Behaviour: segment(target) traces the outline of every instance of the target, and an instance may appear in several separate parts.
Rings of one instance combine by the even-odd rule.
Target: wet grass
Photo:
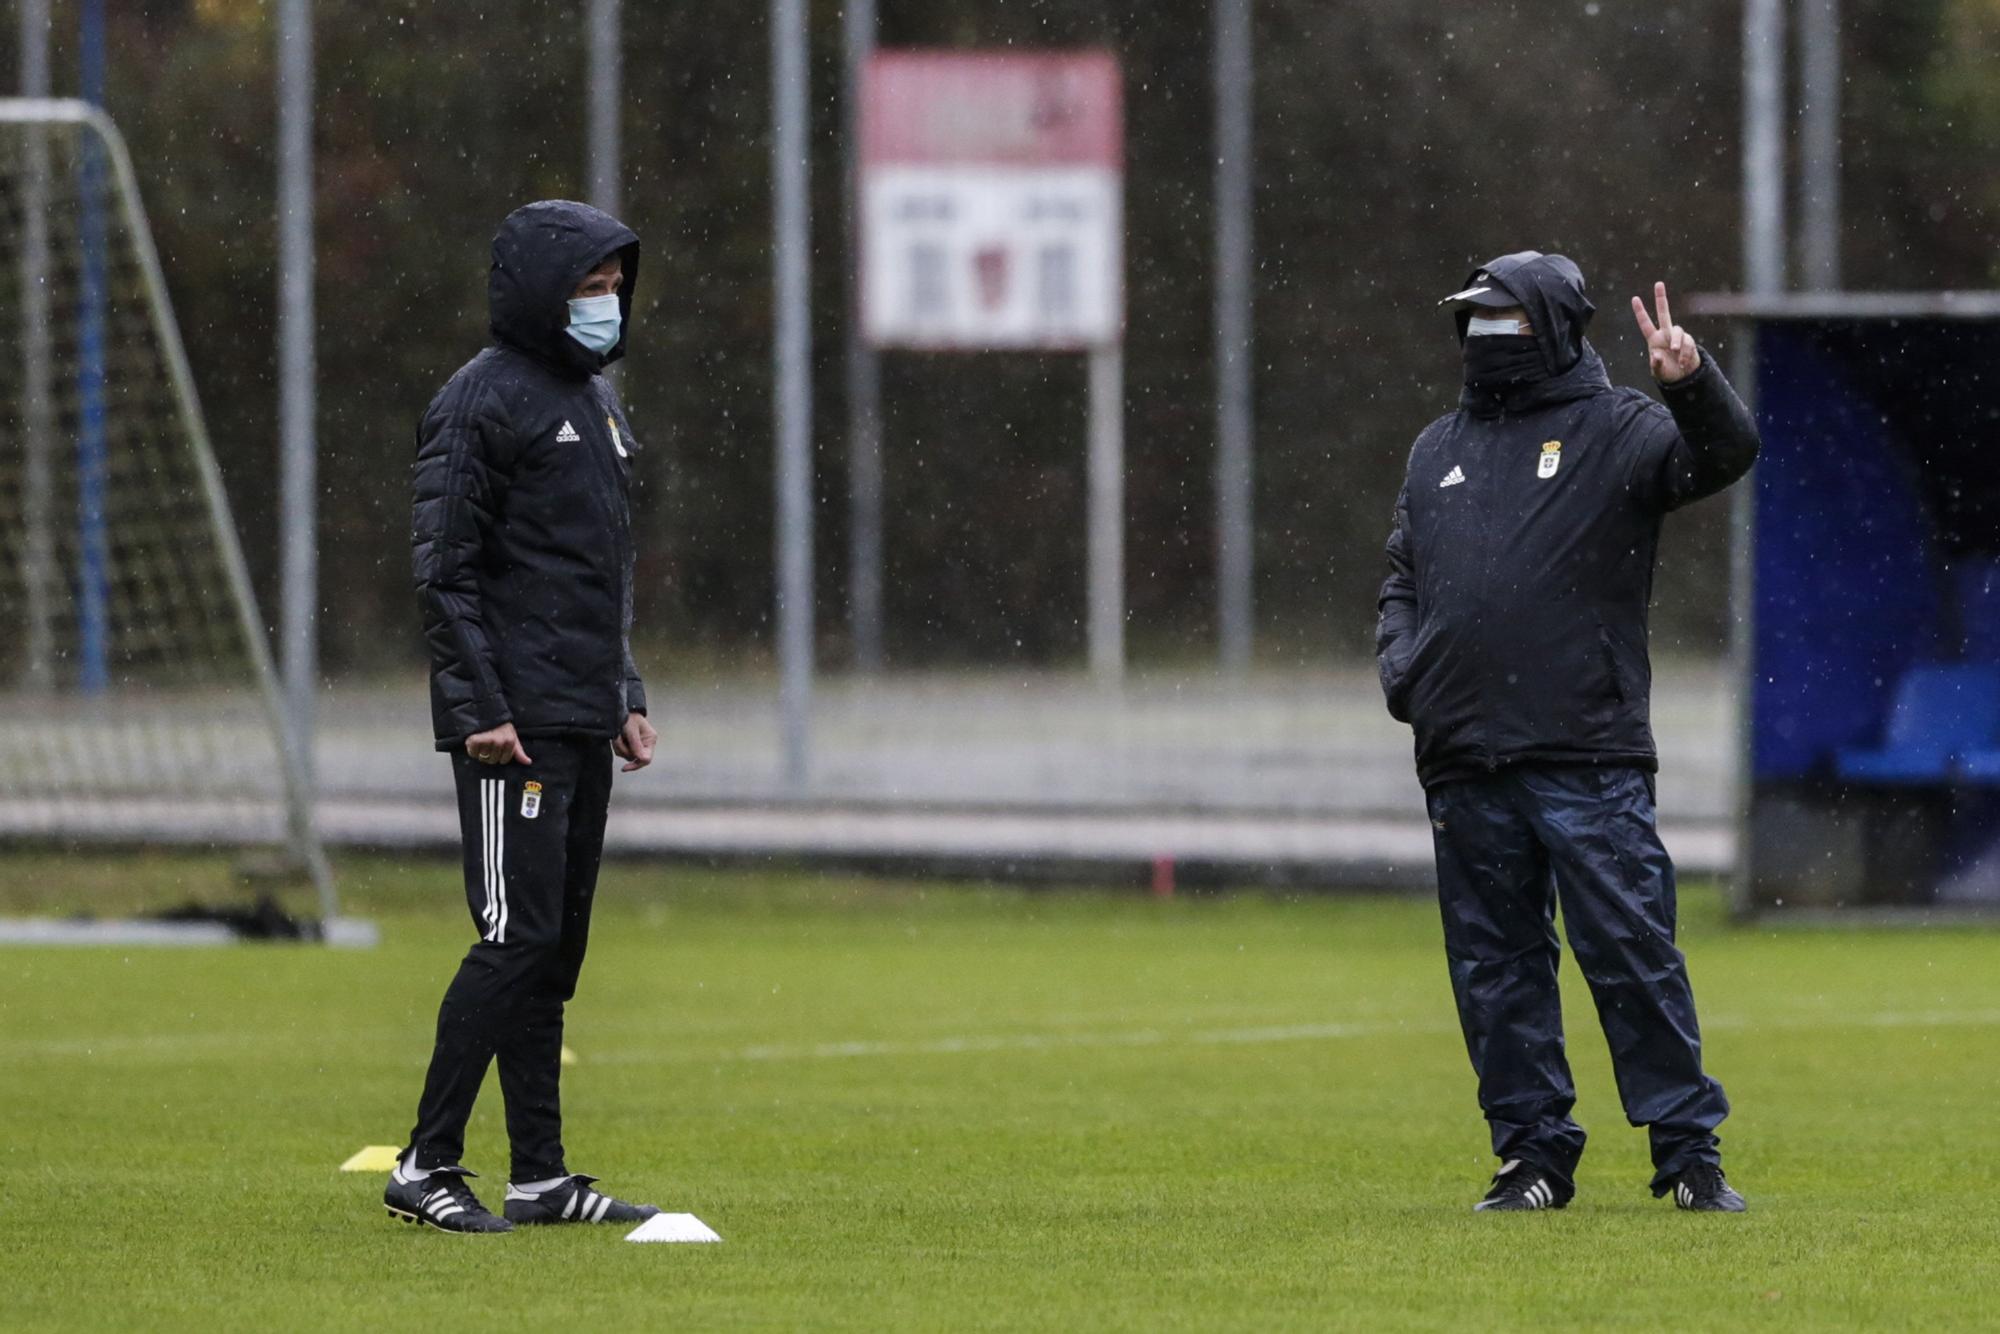
[[[8,1326],[447,1328],[484,1320],[707,1328],[1933,1328],[2000,1321],[2000,1192],[1991,1129],[2000,1083],[2000,940],[1991,931],[1767,933],[1726,927],[1713,895],[1689,894],[1686,933],[1713,1069],[1736,1102],[1724,1152],[1754,1211],[1742,1218],[1687,1217],[1649,1196],[1643,1133],[1624,1127],[1587,1000],[1570,973],[1572,1048],[1592,1143],[1568,1212],[1499,1218],[1469,1213],[1491,1167],[1449,1001],[1433,910],[1420,900],[1242,897],[1182,901],[620,866],[607,870],[564,1083],[572,1164],[618,1192],[698,1214],[727,1238],[721,1246],[631,1246],[614,1230],[577,1228],[468,1240],[396,1226],[381,1213],[378,1177],[334,1170],[358,1146],[401,1142],[413,1111],[437,995],[471,933],[452,864],[361,859],[343,867],[349,897],[385,931],[381,948],[0,949],[1,1264]],[[228,879],[213,859],[0,860],[11,907],[75,898],[172,899]],[[467,1151],[495,1205],[506,1166],[496,1087],[488,1086]]]

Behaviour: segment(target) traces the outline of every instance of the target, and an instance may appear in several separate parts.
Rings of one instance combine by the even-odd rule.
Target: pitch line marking
[[[1218,1030],[1199,1030],[1178,1034],[1159,1029],[1051,1034],[970,1035],[911,1041],[861,1040],[796,1046],[770,1045],[748,1047],[731,1054],[736,1060],[757,1061],[936,1054],[972,1054],[1002,1051],[1031,1051],[1097,1047],[1145,1047],[1179,1043],[1193,1045],[1229,1045],[1364,1037],[1395,1033],[1455,1033],[1456,1024],[1380,1022],[1306,1024]]]
[[[1138,1048],[1172,1045],[1256,1045],[1282,1042],[1338,1040],[1398,1035],[1440,1036],[1458,1033],[1455,1021],[1442,1019],[1423,1021],[1371,1021],[1315,1023],[1175,1032],[1157,1029],[1094,1032],[957,1035],[921,1040],[855,1040],[796,1045],[756,1045],[703,1057],[691,1052],[674,1053],[625,1051],[608,1053],[600,1059],[609,1064],[648,1063],[679,1059],[760,1062],[1043,1051],[1088,1048]],[[2000,1027],[2000,1010],[1969,1011],[1897,1011],[1863,1015],[1785,1016],[1757,1020],[1728,1014],[1704,1022],[1706,1029],[1735,1031],[1845,1028]]]
[[[1440,1036],[1458,1033],[1456,1021],[1444,1018],[1418,1021],[1372,1020],[1176,1031],[1162,1029],[967,1035],[918,1040],[855,1040],[796,1045],[771,1044],[708,1052],[692,1048],[612,1051],[592,1056],[592,1064],[651,1064],[673,1062],[758,1062],[1046,1051],[1085,1048],[1139,1048],[1174,1045],[1257,1045],[1286,1042],[1332,1041],[1397,1035]],[[112,1036],[92,1038],[0,1040],[0,1058],[180,1057],[270,1044],[268,1036],[247,1032],[217,1032]],[[1901,1029],[2000,1027],[2000,1009],[1883,1011],[1870,1014],[1779,1015],[1759,1018],[1724,1014],[1703,1019],[1704,1031],[1754,1032],[1844,1028]]]
[[[1316,1023],[1175,1032],[1157,1029],[1041,1034],[956,1035],[924,1040],[854,1040],[798,1045],[756,1045],[701,1058],[693,1053],[611,1052],[600,1059],[611,1065],[685,1059],[760,1062],[1045,1051],[1086,1048],[1139,1048],[1170,1045],[1255,1045],[1284,1042],[1338,1040],[1398,1035],[1425,1036],[1456,1035],[1456,1021],[1441,1019],[1425,1021],[1371,1021]],[[2000,1027],[2000,1009],[1961,1011],[1895,1011],[1861,1015],[1783,1016],[1759,1019],[1727,1014],[1704,1021],[1703,1029],[1735,1031],[1815,1029],[1849,1027],[1894,1029],[1936,1027]]]

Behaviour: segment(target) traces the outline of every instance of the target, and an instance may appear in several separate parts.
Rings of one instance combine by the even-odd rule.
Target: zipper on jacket
[[[1478,528],[1481,553],[1481,580],[1476,604],[1479,608],[1480,632],[1482,638],[1487,617],[1494,572],[1494,544],[1492,537],[1490,490],[1482,489],[1477,507],[1479,518]],[[1497,772],[1498,762],[1491,743],[1490,702],[1486,699],[1488,682],[1486,678],[1491,669],[1490,664],[1482,668],[1481,693],[1481,720],[1477,750],[1488,773]],[[1487,460],[1485,468],[1489,480],[1485,487],[1490,488],[1503,481],[1506,475]],[[1503,404],[1497,423],[1504,425],[1507,415]]]
[[[620,591],[613,692],[616,703],[616,725],[622,729],[630,710],[626,674],[630,627],[634,611],[634,569],[636,554],[630,514],[630,500],[626,478],[629,471],[630,459],[622,469],[619,458],[607,456],[612,492],[618,518],[616,529],[618,539],[617,566]],[[608,423],[615,423],[618,414],[611,402],[603,405]]]

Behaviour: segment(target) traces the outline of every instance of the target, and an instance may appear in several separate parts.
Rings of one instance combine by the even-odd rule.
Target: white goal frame
[[[0,98],[0,126],[74,127],[96,140],[110,173],[106,210],[116,209],[130,237],[144,287],[150,328],[163,358],[178,418],[202,493],[228,592],[279,758],[289,851],[313,883],[322,917],[321,936],[332,939],[344,934],[335,881],[314,821],[312,782],[285,707],[236,529],[142,201],[128,149],[113,121],[101,108],[81,100]],[[177,829],[148,828],[144,819],[107,828],[43,830],[71,837],[103,837],[120,841],[186,841],[186,823]],[[229,842],[225,831],[202,830],[220,842]]]

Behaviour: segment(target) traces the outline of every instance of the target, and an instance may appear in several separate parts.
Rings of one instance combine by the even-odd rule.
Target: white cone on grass
[[[626,1236],[626,1241],[648,1243],[659,1242],[712,1243],[723,1241],[722,1237],[691,1213],[661,1213],[647,1219]]]

